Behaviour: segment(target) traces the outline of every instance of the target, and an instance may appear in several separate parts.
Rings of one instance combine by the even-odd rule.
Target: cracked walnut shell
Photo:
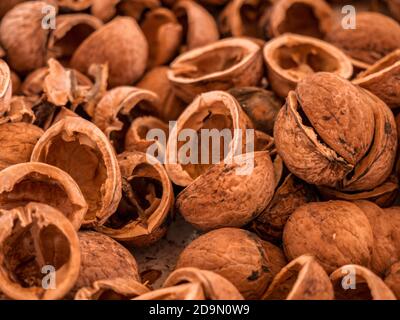
[[[256,299],[260,298],[273,278],[286,263],[281,250],[271,244],[264,242],[255,235],[250,232],[241,229],[233,228],[221,228],[202,235],[190,243],[183,251],[180,255],[177,264],[176,269],[187,267],[192,267],[215,272],[230,281],[240,292],[245,299]]]
[[[12,299],[24,300],[51,299],[62,299],[73,286],[79,275],[80,255],[79,242],[75,229],[65,216],[56,209],[44,204],[30,202],[24,206],[8,210],[0,210],[0,290]],[[55,267],[55,287],[50,290],[45,289],[45,277],[48,272],[47,266]]]
[[[88,204],[88,210],[83,223],[85,225],[102,225],[107,219],[116,209],[121,198],[121,178],[116,157],[112,147],[109,141],[99,128],[90,122],[78,117],[65,117],[49,128],[39,140],[34,149],[32,154],[31,161],[43,162],[57,167],[69,173],[79,186]]]

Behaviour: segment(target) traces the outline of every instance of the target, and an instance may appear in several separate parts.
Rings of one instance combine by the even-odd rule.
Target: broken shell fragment
[[[11,210],[0,210],[0,291],[4,292],[9,298],[20,300],[53,300],[63,298],[73,286],[78,277],[81,258],[77,234],[73,226],[63,214],[56,209],[45,204],[31,202],[22,207],[15,208]],[[51,278],[45,279],[43,276],[52,272],[54,273]],[[52,290],[47,290],[50,285]]]
[[[109,141],[99,128],[90,122],[78,117],[65,117],[49,128],[39,140],[32,153],[31,161],[43,162],[57,167],[69,173],[79,186],[88,204],[88,211],[84,220],[84,225],[102,225],[112,213],[114,213],[121,198],[121,178],[116,157],[112,147]]]

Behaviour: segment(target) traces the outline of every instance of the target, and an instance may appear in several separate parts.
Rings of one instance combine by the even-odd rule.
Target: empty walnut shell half
[[[223,160],[230,161],[234,155],[246,153],[246,139],[242,139],[247,134],[246,129],[251,127],[251,122],[241,108],[237,101],[228,93],[221,91],[211,91],[200,95],[188,106],[178,119],[169,136],[166,152],[166,162],[165,166],[169,176],[176,185],[187,186],[214,164],[218,163]],[[201,149],[210,138],[203,135],[205,141],[202,142],[201,129],[208,129],[211,135],[216,132],[221,135],[218,139],[221,148],[217,148],[217,143],[208,144],[201,161]],[[186,129],[194,130],[197,136],[193,136],[191,130],[189,137]],[[228,149],[218,153],[222,149],[227,149],[225,144],[229,144]],[[186,154],[189,150],[190,154]]]
[[[277,274],[263,297],[266,300],[333,300],[334,297],[332,285],[329,277],[324,270],[312,256],[306,255],[302,255],[292,261],[287,265]]]
[[[396,262],[398,263],[393,264],[390,269],[385,279],[384,278],[385,283],[391,290],[396,296],[399,301],[400,299],[400,262]]]
[[[92,231],[78,232],[79,239],[79,243],[81,254],[81,260],[79,276],[74,286],[68,294],[67,298],[73,298],[77,292],[83,288],[90,291],[96,286],[96,281],[105,280],[123,279],[127,284],[133,281],[140,282],[140,278],[138,272],[138,267],[135,259],[131,253],[124,247],[117,242],[105,235]]]
[[[0,171],[0,207],[4,209],[10,209],[24,205],[30,202],[38,202],[50,205],[61,212],[69,219],[76,230],[80,228],[87,210],[87,204],[83,195],[75,181],[65,172],[56,167],[37,162],[28,162],[14,165]]]
[[[400,85],[398,81],[400,74],[400,49],[399,48],[378,61],[366,70],[357,76],[357,78],[352,82],[366,89],[374,94],[387,104],[389,107],[393,108],[400,107]]]
[[[178,286],[185,283],[200,284],[205,298],[207,300],[243,300],[242,296],[234,285],[224,278],[216,273],[210,271],[197,269],[198,268],[180,268],[171,273],[162,286],[167,287]]]
[[[184,51],[193,49],[202,46],[213,43],[219,39],[218,27],[212,15],[204,8],[199,4],[194,1],[182,0],[176,2],[173,8],[175,14],[179,22],[182,26],[184,40]]]
[[[351,202],[339,201],[329,201],[327,202],[321,202],[309,203],[302,206],[295,210],[288,220],[284,228],[283,239],[284,248],[287,258],[291,260],[304,254],[309,254],[313,255],[325,270],[330,273],[341,266],[350,263],[360,264],[369,267],[372,259],[373,237],[373,232],[369,221],[361,209]]]
[[[128,85],[138,80],[144,72],[147,64],[148,52],[148,45],[146,39],[141,30],[133,18],[127,17],[118,17],[113,20],[88,36],[75,51],[71,59],[71,67],[80,71],[88,75],[89,67],[93,64],[102,64],[108,62],[109,70],[109,85],[113,87],[121,85]]]
[[[345,265],[333,272],[330,276],[333,285],[335,297],[336,300],[396,300],[395,296],[381,278],[380,278],[368,269],[362,266],[352,264],[354,265]]]
[[[202,235],[193,241],[184,249],[179,258],[177,264],[176,269],[187,267],[193,267],[214,272],[230,281],[240,292],[245,299],[259,299],[264,292],[273,278],[286,263],[280,250],[269,243],[270,247],[264,246],[262,240],[255,235],[245,230],[233,228],[221,228]]]
[[[393,51],[400,48],[400,25],[391,18],[379,13],[373,12],[362,12],[356,14],[356,28],[352,29],[344,29],[340,20],[335,24],[330,32],[326,35],[326,40],[344,51],[347,55],[351,57],[355,66],[366,68]]]
[[[102,21],[88,14],[65,14],[57,16],[56,23],[56,28],[50,34],[48,42],[48,56],[51,57],[68,61],[79,46],[87,37],[103,25]]]
[[[99,280],[95,281],[89,286],[79,289],[75,295],[74,300],[129,300],[138,297],[151,291],[144,285],[137,281],[124,279],[125,278],[116,278],[112,279]]]
[[[272,135],[275,120],[278,113],[283,104],[280,98],[276,96],[274,92],[255,87],[240,87],[238,88],[234,88],[228,91],[231,95],[235,97],[244,111],[251,120],[256,130],[259,130],[268,134],[268,135]]]
[[[295,92],[290,92],[285,105],[281,110],[275,122],[274,133],[275,143],[279,154],[290,171],[307,182],[313,184],[334,187],[349,191],[371,190],[384,182],[390,174],[393,167],[397,144],[395,134],[395,124],[392,112],[381,100],[367,91],[355,86],[348,81],[332,73],[321,72],[308,76],[299,82]]]
[[[61,299],[71,289],[78,277],[80,262],[80,253],[78,237],[73,226],[63,214],[54,208],[44,204],[32,202],[25,206],[9,210],[0,210],[0,291],[4,292],[9,298],[21,300],[38,300]],[[52,286],[50,290],[46,289],[47,285]]]
[[[96,107],[93,119],[93,121],[105,134],[111,141],[118,154],[125,150],[125,138],[132,121],[139,116],[155,116],[159,115],[160,103],[158,96],[154,93],[150,91],[133,87],[124,86],[120,87],[117,87],[107,92],[101,99]]]
[[[147,134],[152,130],[162,130],[158,133],[164,132],[163,133],[168,140],[169,129],[168,125],[159,119],[155,117],[149,116],[142,116],[144,117],[139,117],[132,121],[131,125],[128,130],[125,137],[125,151],[139,151],[144,153],[148,152],[150,147],[155,143],[157,144],[157,150],[166,152],[161,148],[165,148],[165,144],[163,145],[156,139],[151,139]],[[162,155],[159,156],[163,159]]]
[[[270,4],[270,1],[256,0],[257,1],[241,0],[233,0],[228,3],[218,17],[219,26],[220,30],[223,35],[228,35],[237,37],[244,36],[263,38],[264,34],[263,25],[265,13]]]
[[[384,209],[382,209],[372,202],[366,201],[356,201],[355,204],[364,212],[370,223],[374,237],[374,241],[372,249],[372,258],[370,268],[372,271],[381,276],[386,274],[391,265],[400,260],[400,231],[398,231],[400,226],[400,207],[395,207]]]
[[[43,130],[32,124],[21,122],[15,123],[6,123],[0,124],[0,147],[2,151],[0,155],[0,170],[15,164],[29,161],[35,145],[39,139],[43,134]]]
[[[123,241],[138,246],[148,245],[158,240],[165,234],[166,228],[166,223],[172,208],[174,200],[174,196],[172,185],[164,168],[156,159],[147,154],[139,152],[124,152],[118,156],[119,166],[121,170],[122,180],[122,199],[116,212],[101,226],[97,228],[97,230],[119,241]]]
[[[0,36],[2,45],[7,52],[8,62],[13,70],[20,72],[29,72],[45,65],[46,60],[47,40],[51,29],[42,28],[42,21],[46,15],[48,3],[41,1],[29,1],[17,5],[6,14],[1,21],[0,30]]]
[[[0,117],[10,110],[10,105],[12,93],[12,85],[11,72],[7,64],[7,63],[0,59]]]
[[[332,26],[332,20],[333,12],[329,5],[323,0],[277,0],[269,11],[269,22],[267,27],[267,31],[270,37],[275,37],[285,33],[295,33],[322,39]]]
[[[308,75],[318,72],[329,72],[337,74],[343,78],[348,79],[352,76],[353,72],[352,64],[349,58],[341,51],[329,43],[310,37],[291,34],[285,34],[270,41],[266,44],[263,50],[264,60],[266,64],[268,72],[268,79],[274,92],[282,97],[286,97],[289,91],[295,89],[298,82]]]
[[[31,161],[43,162],[58,167],[70,174],[73,179],[77,182],[88,204],[88,211],[85,217],[84,225],[102,225],[112,213],[114,213],[121,198],[121,178],[116,157],[112,147],[106,136],[93,124],[79,117],[66,117],[55,124],[45,132],[36,145],[32,154]]]
[[[276,188],[275,193],[271,201],[268,205],[251,224],[251,230],[252,230],[263,239],[270,241],[279,242],[282,237],[284,226],[291,215],[297,208],[306,203],[318,200],[316,195],[313,191],[311,187],[304,182],[293,175],[289,174],[280,185]]]
[[[156,8],[146,14],[143,22],[141,23],[141,27],[149,45],[149,53],[148,66],[149,68],[168,63],[173,59],[178,51],[181,41],[182,31],[182,27],[178,22],[174,14],[171,10],[164,8]]]
[[[169,68],[164,66],[156,67],[148,71],[143,77],[136,85],[138,87],[144,89],[149,90],[155,93],[159,96],[161,108],[160,113],[160,117],[165,121],[169,121],[176,120],[186,107],[186,103],[177,97],[169,80],[167,75]]]
[[[124,15],[129,16],[133,18],[138,22],[141,18],[143,12],[160,6],[160,0],[92,0],[93,2],[91,9],[91,13],[96,17],[104,21],[108,21],[117,15]]]
[[[92,4],[93,0],[56,0],[57,4],[62,8],[63,8],[75,11],[82,11],[89,8]]]
[[[272,198],[275,186],[275,181],[273,164],[267,151],[248,153],[234,157],[232,163],[228,164],[222,163],[214,165],[183,190],[178,196],[175,204],[178,212],[190,223],[200,230],[209,230],[224,227],[239,227],[243,226],[255,218],[268,204]],[[246,170],[245,166],[249,166],[247,174],[240,174],[238,170]]]
[[[263,71],[261,52],[260,47],[252,41],[242,38],[227,38],[205,46],[194,49],[179,56],[171,63],[168,73],[168,78],[172,82],[176,95],[188,103],[198,94],[212,90],[227,90],[233,87],[254,86],[260,82]]]

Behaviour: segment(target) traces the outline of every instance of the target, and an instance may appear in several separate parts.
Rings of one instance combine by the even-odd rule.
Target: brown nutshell
[[[385,283],[392,291],[395,295],[398,300],[400,299],[400,262],[396,262],[398,263],[393,264],[390,269],[385,279],[384,278]]]

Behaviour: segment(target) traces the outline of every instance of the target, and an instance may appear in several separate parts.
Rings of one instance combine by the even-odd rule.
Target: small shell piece
[[[144,72],[147,64],[148,54],[148,45],[145,37],[140,28],[132,17],[117,17],[87,37],[75,51],[71,59],[71,67],[88,75],[89,67],[93,64],[99,64],[108,63],[109,67],[109,86],[113,87],[132,84],[140,78]]]
[[[38,202],[50,205],[61,212],[69,219],[76,230],[80,228],[87,211],[87,204],[83,195],[75,181],[65,172],[56,167],[37,162],[28,162],[14,165],[0,171],[0,207],[7,209],[18,207],[30,202]]]
[[[84,292],[96,294],[92,290],[99,286],[98,282],[103,280],[112,281],[116,279],[123,279],[128,285],[131,281],[140,282],[140,278],[138,272],[138,267],[135,259],[131,253],[124,247],[112,239],[99,233],[91,231],[79,232],[79,244],[81,252],[81,262],[79,276],[72,290],[68,293],[68,297],[73,298],[78,291],[85,287]]]
[[[210,91],[199,96],[188,106],[178,119],[176,124],[172,129],[169,136],[166,153],[166,162],[165,166],[169,176],[176,185],[187,186],[203,173],[211,166],[225,159],[231,162],[234,155],[246,153],[247,137],[246,129],[252,126],[250,121],[236,100],[228,93],[221,91]],[[209,138],[218,135],[218,141],[213,141],[210,145]],[[189,140],[187,141],[187,133],[190,132]],[[203,140],[200,134],[203,128]],[[204,133],[209,134],[207,138]],[[220,143],[219,148],[216,142]],[[195,131],[196,135],[192,134]]]
[[[179,213],[189,222],[199,229],[204,230],[209,230],[224,227],[240,227],[246,224],[255,218],[268,204],[272,198],[275,186],[275,181],[273,164],[267,151],[261,151],[261,152],[249,153],[237,156],[233,158],[232,164],[219,163],[213,166],[199,177],[181,192],[177,198],[176,207]],[[248,174],[244,174],[247,166]],[[239,174],[242,169],[243,174]]]
[[[326,202],[318,202],[306,204],[300,207],[291,215],[284,228],[283,239],[284,248],[287,258],[291,260],[296,258],[304,254],[312,254],[325,270],[329,273],[341,266],[350,263],[355,263],[369,267],[372,260],[372,250],[374,242],[372,229],[369,221],[362,210],[352,203],[343,201],[330,201]]]
[[[218,27],[212,15],[204,8],[199,4],[194,1],[182,0],[176,2],[173,8],[175,14],[179,22],[184,26],[183,31],[186,38],[184,50],[190,50],[213,43],[219,39]]]
[[[274,4],[270,10],[269,15],[269,22],[267,30],[270,37],[276,37],[285,33],[295,33],[322,39],[326,33],[330,30],[332,23],[333,12],[330,6],[323,0],[279,0],[274,2]]]
[[[93,121],[105,134],[111,141],[118,154],[125,150],[125,140],[126,134],[133,120],[140,116],[158,116],[160,108],[160,102],[159,98],[154,92],[147,90],[134,87],[125,86],[121,86],[108,91],[102,98],[96,106],[94,114]]]
[[[365,71],[359,74],[353,83],[358,85],[366,89],[374,94],[387,104],[389,107],[394,108],[400,107],[400,85],[398,80],[400,76],[400,49],[398,49],[379,60]]]
[[[188,103],[198,94],[212,90],[227,90],[234,87],[251,86],[258,85],[261,79],[263,71],[261,52],[260,47],[252,41],[244,38],[227,38],[189,51],[177,57],[170,65],[170,69],[168,72],[168,78],[172,82],[176,95]]]
[[[285,34],[270,41],[266,44],[263,50],[264,60],[268,70],[268,79],[273,90],[282,97],[286,97],[289,91],[295,89],[298,82],[308,75],[318,72],[329,72],[337,74],[343,78],[348,79],[353,75],[353,67],[351,61],[343,52],[327,42],[310,37],[292,34]]]
[[[146,14],[143,22],[141,24],[141,28],[149,44],[149,55],[148,66],[149,68],[169,63],[174,58],[178,51],[181,41],[182,31],[182,27],[178,22],[174,14],[171,10],[164,8],[156,8]]]
[[[231,228],[223,228],[211,231],[201,236],[188,245],[181,254],[177,263],[176,269],[187,267],[192,267],[215,272],[230,281],[240,292],[245,299],[256,299],[260,298],[273,278],[286,263],[280,250],[271,244],[265,245],[261,239],[249,232],[241,229]]]
[[[373,12],[363,12],[357,13],[356,20],[356,28],[352,29],[343,29],[340,19],[326,36],[326,40],[341,49],[354,60],[355,65],[368,67],[396,49],[400,48],[400,25],[394,20],[389,17],[379,13]]]
[[[312,256],[306,255],[302,255],[292,261],[287,265],[277,274],[262,299],[269,300],[333,300],[334,296],[333,292],[333,288],[329,277],[324,270]]]
[[[0,59],[0,117],[2,116],[10,110],[10,105],[12,93],[12,85],[11,72],[6,62]]]
[[[121,198],[121,177],[116,157],[112,147],[108,139],[94,124],[79,117],[65,117],[48,129],[38,142],[35,147],[32,154],[31,161],[43,162],[58,167],[70,174],[73,179],[77,182],[89,206],[84,222],[85,225],[102,225],[112,213],[114,213]]]
[[[116,212],[101,226],[97,228],[98,231],[107,235],[119,241],[123,241],[133,245],[140,246],[148,245],[158,240],[165,234],[166,228],[166,223],[172,208],[174,200],[174,196],[172,185],[164,168],[156,159],[149,155],[139,152],[124,152],[118,156],[119,166],[121,170],[122,178],[122,199]]]
[[[45,65],[47,50],[47,41],[51,29],[42,27],[43,20],[46,14],[46,9],[49,5],[44,1],[28,1],[17,5],[6,14],[1,21],[0,30],[0,35],[2,46],[7,51],[8,62],[13,70],[24,73],[37,69]]]
[[[0,124],[0,147],[2,151],[0,155],[0,171],[14,164],[25,162],[29,161],[35,145],[43,134],[43,130],[36,126],[35,125],[23,122],[12,123],[9,122]]]
[[[94,281],[92,285],[79,289],[75,295],[74,299],[77,300],[129,300],[147,293],[151,291],[149,288],[137,281],[124,279],[125,278],[114,278],[112,279],[98,280]]]
[[[81,258],[77,234],[73,226],[63,214],[54,208],[44,204],[32,202],[25,206],[9,210],[0,210],[0,291],[4,292],[9,298],[20,300],[50,300],[63,298],[73,286],[78,277]],[[52,271],[56,272],[48,283],[43,275]],[[43,284],[53,286],[49,291]]]
[[[367,268],[359,265],[349,264],[351,265],[345,265],[334,271],[330,276],[331,282],[332,280],[336,300],[396,300],[396,297],[386,284],[380,278]]]
[[[396,296],[399,301],[400,299],[400,262],[396,262],[398,263],[393,264],[390,269],[385,279],[385,283],[392,291]]]

